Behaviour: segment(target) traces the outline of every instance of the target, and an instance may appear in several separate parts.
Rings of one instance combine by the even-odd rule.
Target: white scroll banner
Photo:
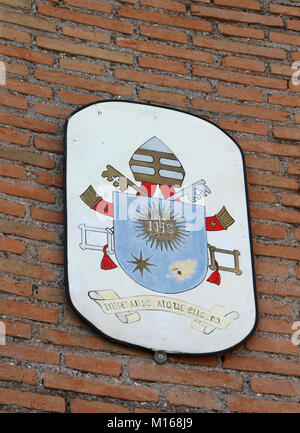
[[[234,320],[238,319],[239,315],[237,312],[229,310],[221,306],[217,305],[208,310],[197,305],[176,299],[163,296],[148,295],[144,295],[120,298],[113,290],[101,290],[99,291],[90,291],[88,296],[92,299],[101,307],[102,311],[106,314],[126,315],[127,319],[126,321],[119,319],[124,323],[132,323],[140,320],[140,316],[137,312],[146,311],[159,311],[178,314],[193,319],[192,324],[192,328],[209,335],[215,329],[224,329]]]

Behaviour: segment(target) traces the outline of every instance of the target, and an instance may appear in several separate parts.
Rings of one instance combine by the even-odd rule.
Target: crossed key
[[[107,178],[108,182],[113,182],[113,186],[115,187],[119,187],[121,192],[123,192],[127,190],[129,185],[143,196],[147,196],[147,193],[140,188],[136,185],[129,179],[113,167],[111,165],[107,165],[105,170],[102,173],[102,177]]]

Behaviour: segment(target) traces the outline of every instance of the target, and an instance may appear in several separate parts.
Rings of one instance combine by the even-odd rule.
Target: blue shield
[[[194,288],[200,284],[206,276],[208,265],[207,243],[205,223],[205,206],[151,197],[146,197],[114,192],[114,236],[116,257],[120,265],[129,276],[140,285],[156,292],[167,293],[180,293]]]

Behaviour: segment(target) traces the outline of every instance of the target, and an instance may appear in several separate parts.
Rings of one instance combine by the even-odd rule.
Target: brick
[[[30,136],[29,134],[22,132],[17,131],[13,129],[6,127],[0,126],[0,140],[3,141],[15,144],[19,144],[25,146],[29,146]]]
[[[293,229],[295,240],[300,241],[300,228],[296,228],[294,229]]]
[[[223,113],[233,115],[237,115],[246,117],[250,117],[258,119],[262,119],[278,121],[284,121],[288,118],[288,113],[282,111],[267,109],[269,108],[263,108],[232,103],[226,102],[221,102],[212,100],[197,98],[193,98],[191,102],[194,109],[206,110],[210,112]]]
[[[280,48],[274,48],[270,47],[244,43],[242,42],[232,42],[227,40],[219,39],[215,39],[210,37],[194,36],[193,39],[193,45],[208,48],[214,50],[229,51],[233,53],[238,53],[243,54],[252,55],[256,57],[264,57],[274,59],[286,59],[286,54],[284,50]]]
[[[172,30],[170,30],[162,28],[154,27],[156,26],[141,25],[140,28],[140,33],[141,35],[151,39],[155,39],[165,41],[169,41],[177,43],[181,43],[183,44],[187,43],[187,35],[184,33]]]
[[[292,96],[288,95],[276,94],[272,94],[274,95],[269,95],[268,100],[269,103],[272,104],[285,106],[296,107],[300,108],[300,97]]]
[[[0,270],[4,272],[10,273],[16,275],[22,276],[34,279],[47,281],[54,282],[56,281],[56,272],[51,269],[43,268],[34,264],[26,263],[19,261],[12,260],[1,257],[0,260]]]
[[[0,181],[0,191],[1,193],[14,196],[28,199],[37,200],[42,202],[53,203],[55,202],[55,197],[54,192],[47,189],[33,186],[29,185],[25,185],[17,183],[5,181]]]
[[[59,353],[51,350],[46,350],[38,347],[18,344],[10,343],[5,344],[7,345],[0,346],[0,353],[2,357],[13,358],[17,359],[30,361],[57,365],[59,362]]]
[[[26,171],[25,167],[24,167],[17,165],[8,164],[3,162],[0,162],[0,175],[4,177],[9,177],[17,179],[26,180],[27,178]]]
[[[44,172],[45,171],[36,171],[35,173],[36,177],[36,181],[41,184],[55,187],[59,188],[63,188],[63,176],[60,174]]]
[[[181,78],[177,78],[165,75],[153,74],[147,72],[143,72],[126,69],[118,69],[118,68],[114,70],[114,77],[120,80],[136,82],[140,83],[153,84],[164,87],[172,87],[191,90],[191,91],[209,93],[211,92],[211,87],[209,83]]]
[[[64,324],[75,327],[83,328],[88,329],[88,325],[84,321],[80,319],[78,315],[75,314],[75,313],[68,309],[65,309],[64,312]]]
[[[0,250],[3,251],[9,252],[15,254],[22,254],[25,252],[26,248],[26,244],[23,242],[19,240],[9,238],[1,237],[0,238]]]
[[[102,17],[102,16],[83,13],[60,7],[55,7],[44,4],[38,4],[38,12],[39,14],[60,19],[62,20],[66,20],[81,24],[85,24],[89,26],[97,27],[122,33],[131,35],[133,31],[134,27],[131,23],[126,22]]]
[[[169,0],[165,0],[163,3],[159,0],[141,0],[140,2],[141,6],[147,6],[155,8],[158,8],[166,10],[173,12],[181,13],[185,13],[186,11],[186,6],[183,4],[177,1]]]
[[[55,163],[53,158],[49,156],[40,153],[23,150],[16,148],[4,146],[0,146],[0,157],[8,160],[17,161],[22,163],[39,167],[47,169],[51,169],[55,167]]]
[[[56,33],[56,24],[54,21],[50,21],[45,19],[37,18],[27,15],[23,13],[18,13],[1,10],[0,13],[0,21],[9,23],[14,24],[32,29],[49,32],[52,33]]]
[[[225,56],[222,63],[223,66],[236,69],[235,68],[249,71],[250,70],[256,72],[264,72],[265,70],[265,65],[263,61],[258,60],[248,59],[236,56]]]
[[[65,69],[70,70],[87,73],[87,74],[96,75],[105,75],[106,73],[106,68],[102,65],[95,64],[94,62],[89,62],[67,58],[64,57],[60,59],[60,67]]]
[[[41,262],[57,264],[63,264],[64,262],[64,254],[63,250],[52,249],[44,248],[39,248],[38,251],[38,260]]]
[[[198,50],[194,50],[181,48],[173,47],[169,45],[137,40],[126,38],[122,38],[120,37],[116,39],[117,46],[124,48],[129,48],[134,50],[152,54],[160,55],[168,57],[172,57],[187,60],[210,63],[211,59],[211,54],[206,52],[202,52]]]
[[[27,10],[31,10],[31,6],[32,0],[1,0],[0,3],[12,7],[19,8]]]
[[[224,34],[222,35],[230,36],[246,38],[251,38],[263,40],[264,38],[264,34],[263,30],[261,30],[250,28],[246,26],[239,26],[227,24],[223,24],[221,23],[219,24],[218,25],[218,29],[219,33]]]
[[[180,406],[186,406],[194,408],[203,408],[214,409],[216,410],[220,409],[220,402],[216,396],[201,392],[197,391],[187,391],[176,389],[167,389],[166,393],[168,401],[171,405]]]
[[[27,391],[26,392],[9,389],[1,388],[0,397],[0,403],[8,405],[16,405],[21,407],[25,407],[38,410],[52,412],[65,412],[65,402],[63,398],[55,396],[45,395],[34,393]]]
[[[268,128],[266,124],[264,124],[256,122],[248,121],[250,122],[245,121],[241,121],[236,119],[228,120],[222,119],[219,121],[219,125],[222,129],[241,132],[253,134],[264,135],[268,135]]]
[[[63,224],[64,221],[64,217],[63,212],[59,211],[44,209],[35,206],[31,206],[31,219],[39,221],[41,221],[58,224]]]
[[[256,236],[264,237],[268,237],[278,239],[285,239],[286,235],[286,230],[284,227],[276,225],[259,223],[253,223],[252,226],[252,234]]]
[[[105,44],[109,44],[110,42],[110,35],[104,32],[96,30],[92,30],[84,28],[76,28],[65,25],[62,28],[62,32],[65,36],[69,36],[69,37],[81,39],[86,41],[100,43]]]
[[[6,89],[16,91],[22,94],[31,95],[50,99],[52,96],[52,90],[50,87],[42,85],[29,83],[24,81],[10,79],[6,79]]]
[[[221,81],[227,81],[231,83],[243,84],[248,86],[252,86],[268,88],[285,90],[287,86],[286,81],[284,80],[277,79],[259,76],[242,73],[238,72],[228,71],[223,69],[202,65],[193,65],[192,68],[193,75],[210,78],[211,79],[217,79]]]
[[[102,381],[71,376],[67,376],[51,372],[46,372],[44,375],[44,385],[46,388],[57,389],[63,389],[71,391],[96,395],[106,396],[121,399],[137,401],[145,401],[158,402],[158,396],[157,391],[148,387],[125,385],[112,385]]]
[[[297,191],[299,189],[299,185],[295,179],[285,177],[271,174],[264,173],[252,172],[248,171],[247,176],[247,183],[271,187],[277,188],[290,189]]]
[[[278,161],[272,158],[258,157],[260,156],[252,155],[245,155],[245,159],[246,165],[249,168],[253,168],[261,170],[265,170],[269,171],[278,172],[280,166]]]
[[[32,336],[32,328],[30,324],[21,322],[19,321],[8,320],[1,318],[1,321],[4,322],[5,326],[6,335],[14,337],[26,339],[31,340]]]
[[[269,6],[270,12],[276,14],[291,16],[298,17],[299,19],[300,15],[300,11],[299,7],[292,7],[278,4],[270,3]]]
[[[31,225],[26,223],[17,222],[10,219],[0,219],[0,229],[2,233],[23,237],[30,239],[48,242],[55,242],[57,239],[57,234],[55,231],[43,228],[40,228],[35,225]]]
[[[82,334],[67,332],[53,329],[41,328],[40,331],[40,338],[42,342],[47,343],[69,347],[81,347],[86,349],[95,350],[102,350],[102,342],[100,338],[93,336]]]
[[[282,205],[287,206],[298,207],[299,209],[300,205],[300,198],[298,194],[296,194],[282,193],[281,196],[282,201]]]
[[[29,297],[32,296],[32,285],[28,283],[4,276],[0,276],[0,290],[9,293],[15,294],[19,296]]]
[[[292,61],[296,61],[300,60],[300,54],[297,50],[297,52],[292,52],[291,55]]]
[[[272,74],[280,75],[284,75],[290,77],[291,77],[292,73],[292,70],[290,65],[284,65],[275,63],[271,63],[270,66],[270,70]],[[283,94],[282,96],[284,96]]]
[[[64,107],[60,107],[55,105],[45,104],[41,104],[39,103],[34,105],[35,111],[36,113],[41,114],[45,116],[49,116],[57,118],[61,118],[63,119],[67,118],[72,111],[72,109]]]
[[[50,38],[42,36],[37,36],[37,44],[39,47],[70,54],[85,56],[108,61],[113,62],[121,63],[129,65],[133,63],[133,55],[128,53],[124,53],[119,51],[114,51],[107,49],[89,46],[81,44],[70,42],[66,40],[61,40],[57,38]]]
[[[14,365],[6,364],[0,364],[0,376],[1,380],[13,381],[14,382],[19,382],[30,385],[34,385],[36,382],[37,371],[27,368],[20,368]]]
[[[228,404],[230,411],[244,412],[249,413],[300,413],[300,405],[296,403],[288,402],[282,402],[262,399],[262,398],[257,399],[241,397],[230,397]]]
[[[294,211],[279,209],[274,209],[257,206],[252,206],[251,209],[251,214],[252,218],[256,218],[258,219],[275,221],[279,222],[294,223],[300,223],[300,216],[298,211]]]
[[[251,89],[247,89],[240,87],[235,87],[231,85],[229,86],[216,85],[216,88],[218,95],[222,96],[227,98],[236,99],[247,101],[258,102],[263,102],[263,96],[261,91]]]
[[[0,53],[7,56],[17,58],[31,62],[47,65],[53,65],[54,59],[51,54],[32,50],[32,49],[21,48],[16,46],[9,46],[0,44]],[[0,10],[0,20],[2,13]]]
[[[64,152],[64,145],[62,141],[59,141],[47,138],[48,137],[43,137],[35,136],[34,139],[34,144],[36,149],[50,152],[59,153],[59,154]]]
[[[142,89],[138,94],[138,98],[143,101],[153,102],[175,106],[184,107],[186,102],[186,96],[172,93],[168,92],[162,92],[154,90],[146,89]]]
[[[264,352],[277,353],[281,353],[289,355],[298,355],[298,347],[292,344],[290,339],[277,338],[267,338],[252,336],[246,343],[246,348],[249,350],[260,351]]]
[[[281,18],[268,15],[252,13],[238,11],[234,11],[213,7],[209,7],[201,5],[193,4],[192,7],[192,14],[196,16],[200,16],[203,18],[213,18],[217,20],[224,21],[229,21],[259,25],[275,27],[283,27],[283,22]]]
[[[65,362],[67,367],[78,370],[88,372],[112,376],[120,376],[122,367],[120,362],[109,359],[87,356],[71,353],[65,353]]]
[[[51,122],[49,122],[33,119],[26,117],[11,114],[3,112],[0,112],[0,123],[4,123],[6,125],[10,125],[18,127],[25,129],[28,129],[35,132],[42,132],[46,133],[53,134],[57,133],[58,129],[57,125]]]
[[[222,387],[241,391],[243,386],[243,379],[241,376],[237,376],[214,372],[185,369],[185,370],[172,367],[166,367],[142,363],[130,363],[130,377],[134,379],[139,379],[154,382],[162,382],[203,387]]]
[[[69,347],[79,347],[91,350],[100,350],[106,352],[108,352],[125,355],[131,355],[129,356],[137,355],[145,357],[150,357],[150,355],[145,353],[145,351],[139,349],[133,348],[128,348],[122,344],[118,344],[110,341],[104,338],[99,335],[97,337],[89,335],[72,332],[68,332],[57,330],[45,328],[41,328],[40,333],[41,342],[48,343]],[[77,317],[74,314],[73,317]],[[182,359],[179,360],[182,362]]]
[[[261,189],[261,190],[255,188],[249,187],[248,190],[249,201],[255,201],[269,203],[275,203],[276,201],[276,195],[274,192],[266,190]]]
[[[91,10],[94,12],[102,12],[108,14],[112,13],[112,6],[109,1],[91,0],[65,0],[65,2],[64,3],[70,6],[78,7],[79,8]]]
[[[253,246],[254,246],[254,253],[258,255],[260,255],[272,257],[276,257],[294,260],[300,260],[300,250],[296,248],[288,247],[283,246],[279,245],[268,244],[268,245],[261,243],[256,242]]]
[[[250,386],[252,391],[257,393],[268,394],[272,394],[292,396],[298,397],[300,393],[300,386],[297,382],[289,380],[285,381],[285,380],[272,379],[268,378],[256,377],[250,377]]]
[[[283,278],[287,276],[288,272],[288,266],[286,265],[276,263],[272,263],[263,261],[257,261],[259,260],[255,261],[255,270],[256,274],[264,276],[270,276],[276,278],[276,277]]]
[[[292,30],[299,31],[300,29],[300,24],[299,20],[286,20],[287,28],[287,29]]]
[[[167,26],[176,27],[194,30],[208,32],[212,32],[212,26],[210,22],[200,19],[195,19],[187,17],[183,17],[161,13],[131,8],[132,7],[121,6],[118,11],[117,16],[120,17],[127,18],[144,21]]]
[[[299,146],[293,145],[288,145],[281,143],[277,143],[259,140],[247,139],[242,139],[238,138],[237,140],[239,145],[242,147],[242,150],[247,151],[262,153],[279,156],[300,157],[300,150]]]
[[[292,175],[296,175],[296,176],[300,175],[300,163],[298,162],[288,162],[287,167],[288,173]]]
[[[283,320],[279,319],[275,319],[265,318],[259,317],[257,328],[257,331],[267,332],[271,333],[282,334],[287,334],[291,335],[294,331],[292,329],[292,321]]]
[[[299,285],[293,284],[294,283],[279,282],[275,282],[265,281],[259,280],[261,281],[257,281],[257,289],[259,293],[273,295],[285,296],[294,297],[300,297],[300,290]]]
[[[264,313],[273,315],[282,316],[292,317],[294,315],[293,314],[290,308],[283,302],[277,301],[270,299],[260,298],[258,299],[259,311]]]
[[[300,92],[299,82],[298,80],[295,84],[291,81],[289,81],[289,90],[292,92]],[[299,119],[297,119],[296,122],[299,123]],[[295,115],[295,119],[296,117],[298,115]]]
[[[37,79],[59,84],[66,85],[64,86],[79,88],[88,90],[104,92],[117,95],[124,96],[130,96],[132,93],[132,89],[129,87],[124,85],[108,82],[85,78],[75,75],[61,73],[61,72],[37,69],[35,71],[35,76]]]
[[[31,37],[29,33],[23,31],[10,28],[4,26],[0,26],[0,37],[3,39],[12,40],[10,41],[19,42],[25,44],[29,44],[31,41]]]
[[[218,6],[226,6],[234,8],[238,8],[247,9],[258,11],[261,9],[260,6],[260,2],[257,0],[244,0],[242,4],[239,0],[214,0],[214,4]]]
[[[2,59],[4,62],[6,67],[6,71],[11,74],[22,75],[28,75],[29,69],[27,65],[25,65],[18,63],[6,60],[5,61]]]
[[[16,317],[28,319],[41,322],[54,323],[58,322],[59,311],[53,308],[44,307],[25,303],[12,300],[8,300],[2,299],[0,305],[0,313]]]
[[[60,288],[54,287],[43,286],[39,286],[38,291],[37,299],[40,300],[57,303],[61,304],[65,304],[67,303],[67,299],[64,290]]]
[[[71,399],[70,408],[72,413],[126,413],[130,411],[124,406],[112,403],[79,399]]]
[[[272,42],[281,43],[279,44],[293,45],[300,46],[300,37],[298,36],[276,32],[270,31],[269,34],[269,40]]]
[[[154,69],[177,73],[180,74],[185,74],[186,72],[186,67],[184,63],[176,61],[164,59],[153,57],[138,57],[138,61],[140,66],[144,68]]]
[[[268,358],[261,358],[245,356],[226,355],[223,364],[223,368],[227,368],[239,370],[252,371],[277,374],[291,376],[300,376],[300,367],[299,362],[296,361],[280,360]]]
[[[73,105],[86,105],[94,102],[98,102],[104,99],[100,97],[86,94],[75,93],[67,91],[58,91],[57,94],[63,101]]]

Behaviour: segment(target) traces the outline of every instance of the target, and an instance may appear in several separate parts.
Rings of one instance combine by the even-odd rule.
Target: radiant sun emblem
[[[140,258],[138,258],[132,254],[130,255],[136,260],[127,260],[128,263],[131,263],[136,265],[135,269],[131,272],[134,272],[138,270],[140,271],[142,278],[143,276],[144,269],[151,273],[152,273],[150,269],[147,267],[152,266],[157,266],[154,264],[148,263],[148,262],[151,257],[150,257],[143,259],[142,255],[142,251],[140,251]]]
[[[182,246],[188,236],[184,221],[169,208],[162,207],[158,205],[152,204],[151,208],[146,208],[139,211],[137,217],[134,222],[135,227],[138,233],[137,237],[146,240],[146,244],[157,249],[163,250],[163,248],[173,250]]]

